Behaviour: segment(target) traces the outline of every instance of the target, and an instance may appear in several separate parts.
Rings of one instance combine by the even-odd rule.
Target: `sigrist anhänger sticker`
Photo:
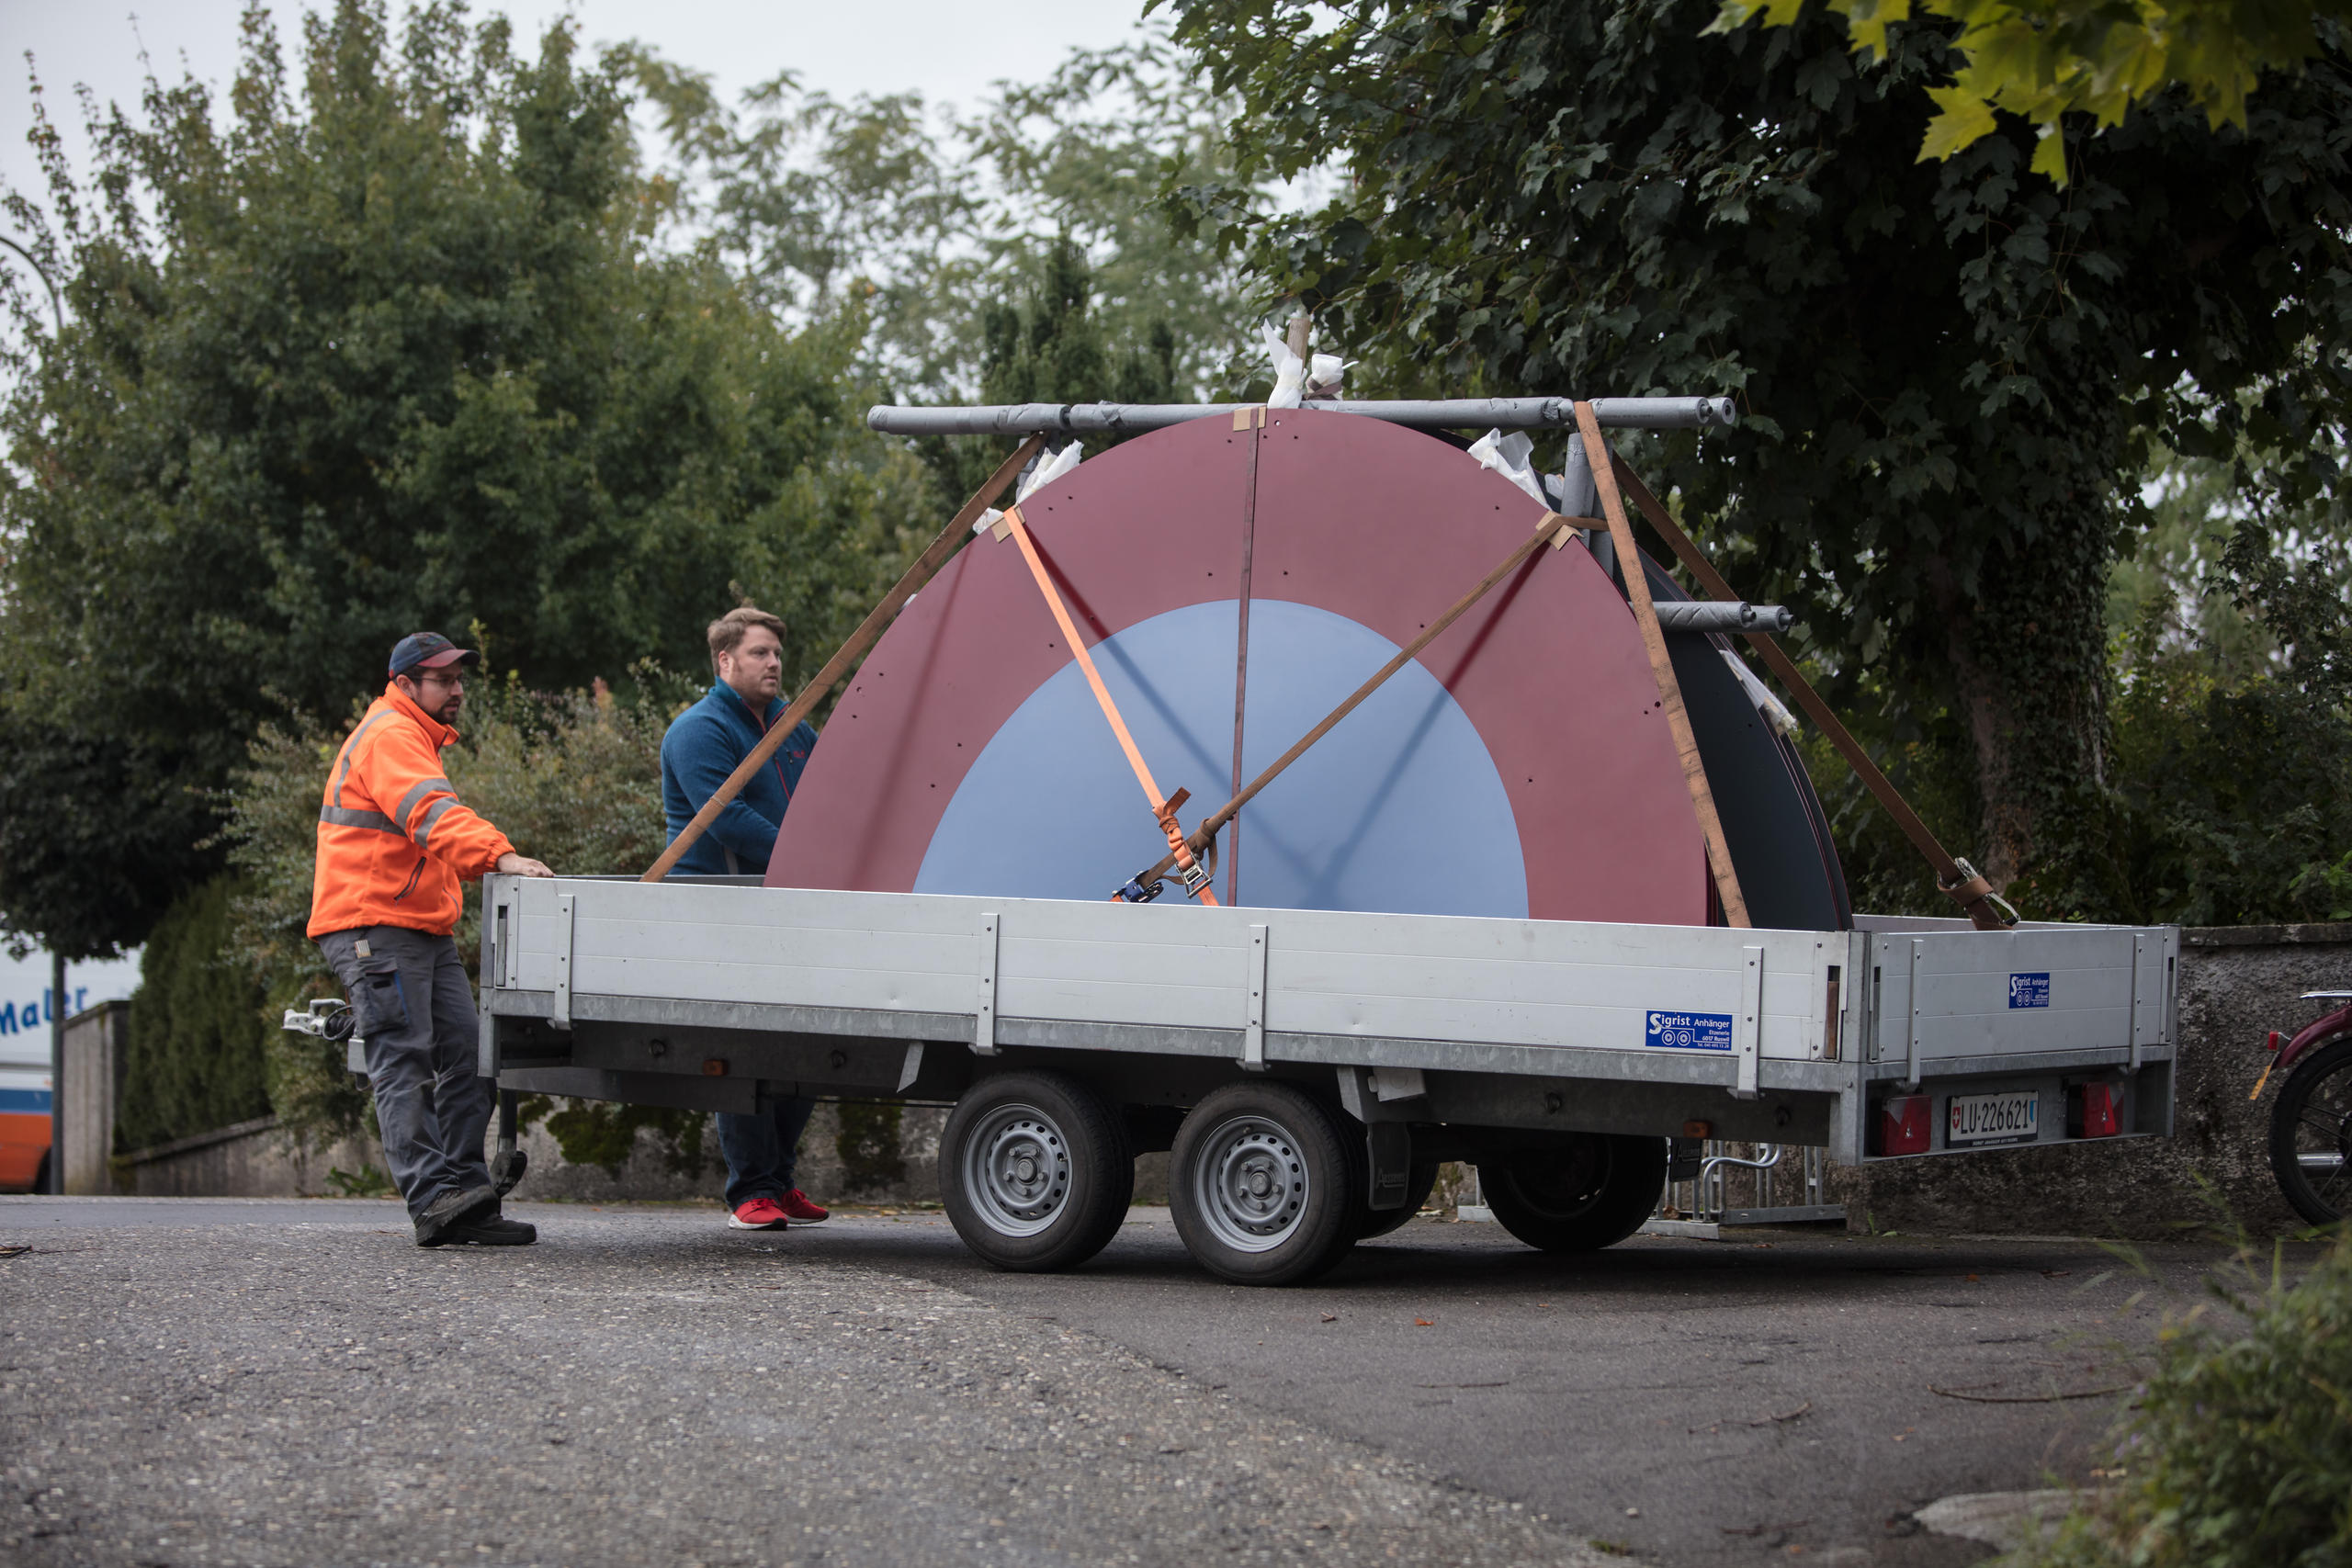
[[[1729,1052],[1733,1047],[1733,1016],[1724,1014],[1651,1010],[1646,1015],[1645,1045],[1656,1047]]]

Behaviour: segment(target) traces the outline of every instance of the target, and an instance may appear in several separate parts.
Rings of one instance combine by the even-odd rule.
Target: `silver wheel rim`
[[[1050,1227],[1063,1212],[1070,1193],[1070,1163],[1068,1140],[1055,1121],[1035,1106],[1014,1103],[997,1107],[984,1114],[965,1143],[962,1161],[965,1189],[980,1218],[993,1232],[1009,1236],[1032,1236]]]
[[[1221,1244],[1241,1253],[1264,1253],[1283,1246],[1299,1229],[1312,1188],[1299,1142],[1286,1127],[1261,1115],[1243,1115],[1221,1122],[1198,1145],[1191,1177],[1195,1209]]]

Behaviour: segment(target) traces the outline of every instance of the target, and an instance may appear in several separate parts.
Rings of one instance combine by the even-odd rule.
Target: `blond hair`
[[[753,627],[763,627],[774,633],[781,644],[786,633],[786,624],[778,616],[749,605],[744,605],[729,611],[708,626],[707,637],[715,678],[718,676],[720,657],[733,651]]]

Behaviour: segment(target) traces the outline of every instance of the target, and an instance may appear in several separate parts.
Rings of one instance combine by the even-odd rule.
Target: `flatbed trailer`
[[[1130,1199],[1136,1153],[1170,1150],[1170,1207],[1189,1250],[1211,1271],[1244,1283],[1303,1280],[1417,1210],[1442,1160],[1476,1163],[1495,1217],[1531,1245],[1568,1252],[1622,1241],[1648,1217],[1669,1174],[1687,1178],[1706,1138],[1819,1146],[1842,1164],[2172,1132],[2178,930],[2041,923],[1982,931],[1965,920],[1858,916],[1855,930],[1814,931],[794,889],[733,877],[485,879],[481,1067],[504,1089],[714,1111],[753,1112],[781,1095],[952,1106],[939,1153],[944,1204],[966,1244],[1000,1268],[1074,1267],[1108,1243]]]

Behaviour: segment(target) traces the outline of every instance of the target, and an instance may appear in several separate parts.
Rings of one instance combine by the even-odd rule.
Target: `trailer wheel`
[[[1284,1285],[1308,1280],[1334,1266],[1358,1237],[1365,1186],[1361,1159],[1325,1107],[1294,1087],[1270,1081],[1227,1084],[1196,1105],[1180,1128],[1170,1156],[1170,1198],[1173,1222],[1189,1252],[1204,1269],[1238,1284]]]
[[[1497,1220],[1517,1239],[1548,1252],[1582,1252],[1608,1247],[1632,1235],[1656,1208],[1665,1179],[1668,1150],[1663,1137],[1593,1134],[1581,1135],[1569,1149],[1519,1152],[1479,1163],[1482,1191]]]
[[[2280,1090],[2272,1113],[2268,1153],[2274,1175],[2290,1204],[2310,1224],[2325,1226],[2342,1219],[2352,1203],[2352,1036],[2326,1044],[2297,1065]]]
[[[1434,1188],[1439,1172],[1437,1162],[1415,1162],[1408,1168],[1406,1201],[1396,1209],[1388,1211],[1361,1209],[1362,1222],[1359,1227],[1359,1239],[1370,1239],[1392,1233],[1414,1217],[1426,1203]]]
[[[1091,1088],[1067,1074],[1018,1070],[983,1077],[962,1095],[943,1130],[939,1168],[944,1208],[959,1236],[973,1252],[994,1267],[1010,1271],[1042,1272],[1075,1267],[1094,1256],[1114,1237],[1125,1217],[1133,1191],[1134,1158],[1124,1121]]]

